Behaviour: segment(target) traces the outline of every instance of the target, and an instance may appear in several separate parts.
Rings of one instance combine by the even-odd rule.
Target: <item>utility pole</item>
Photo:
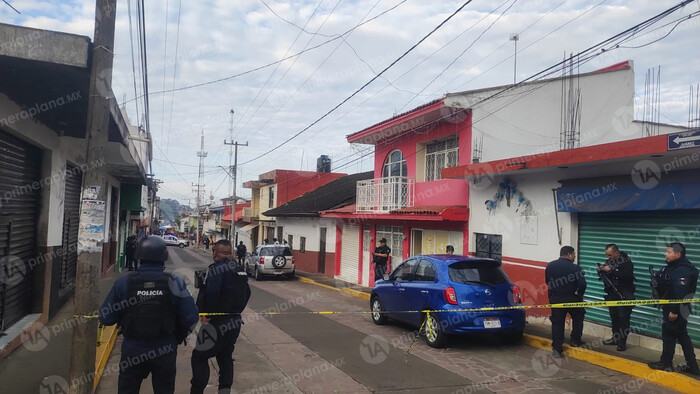
[[[86,128],[86,163],[89,169],[85,173],[81,206],[81,211],[74,302],[74,314],[82,322],[73,328],[69,379],[71,383],[70,394],[86,394],[93,393],[98,321],[94,316],[99,307],[100,296],[99,288],[102,260],[102,249],[105,238],[105,223],[107,191],[104,167],[89,165],[104,159],[104,151],[108,138],[112,73],[116,8],[116,0],[96,0],[94,39],[91,56],[92,60],[89,86]],[[102,224],[102,232],[93,232],[89,229]]]
[[[232,208],[232,219],[231,223],[235,222],[235,208],[233,208],[235,203],[235,187],[232,192],[229,204]],[[230,118],[229,139],[233,141],[233,116],[235,112],[232,108],[230,111]],[[229,151],[229,162],[228,171],[232,171],[233,167],[232,165],[233,153],[233,145],[231,145]],[[229,177],[228,191],[231,191],[234,186],[235,178],[233,177]],[[235,237],[232,232],[232,228],[230,225],[229,230],[229,234],[228,238],[230,242],[235,242]]]
[[[197,247],[199,247],[199,237],[200,235],[199,228],[201,217],[200,204],[201,206],[201,188],[205,186],[201,184],[203,173],[202,174],[203,164],[203,159],[207,156],[207,152],[204,149],[204,132],[202,129],[201,136],[200,149],[197,153],[199,160],[198,182],[196,185],[197,189],[196,201],[197,209],[196,208],[197,216],[196,239]]]
[[[235,142],[227,142],[225,139],[224,144],[226,145],[230,145],[234,147],[234,164],[231,168],[232,175],[233,181],[233,192],[231,200],[232,210],[232,218],[229,231],[230,235],[230,240],[235,243],[235,219],[236,197],[237,169],[237,155],[239,146],[248,146],[248,142],[244,143],[246,144]]]

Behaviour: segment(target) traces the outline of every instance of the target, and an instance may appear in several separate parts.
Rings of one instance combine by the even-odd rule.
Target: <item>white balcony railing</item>
[[[395,176],[359,181],[357,183],[356,212],[389,212],[397,209],[414,206],[415,179],[404,177]]]

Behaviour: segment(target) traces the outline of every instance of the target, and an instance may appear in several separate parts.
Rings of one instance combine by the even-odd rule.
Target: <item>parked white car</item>
[[[295,276],[295,267],[291,249],[287,246],[283,245],[261,245],[256,247],[254,251],[247,256],[245,270],[249,275],[253,275],[256,280],[261,280],[263,275],[283,275],[292,280]]]
[[[182,248],[189,246],[189,240],[185,239],[180,239],[173,235],[164,235],[163,238],[165,241],[167,245],[173,245]]]

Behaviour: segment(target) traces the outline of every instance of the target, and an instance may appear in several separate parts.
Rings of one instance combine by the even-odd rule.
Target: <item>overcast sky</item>
[[[233,139],[250,145],[239,149],[239,163],[245,163],[299,132],[375,76],[464,3],[452,0],[323,0],[299,1],[252,0],[146,0],[146,22],[151,129],[154,140],[153,174],[164,182],[159,195],[186,203],[189,197],[194,205],[191,183],[196,183],[200,132],[205,131],[205,195],[221,198],[230,194],[228,176],[218,166],[229,166],[229,148],[221,143],[229,139],[230,112],[233,108]],[[350,146],[344,136],[448,93],[512,83],[514,46],[509,33],[519,33],[517,75],[520,80],[560,61],[565,53],[579,52],[680,2],[663,0],[594,1],[476,0],[378,79],[336,111],[275,152],[239,167],[239,180],[246,181],[274,168],[314,170],[317,156],[327,153],[333,160],[333,171],[351,173],[373,169],[368,146]],[[646,69],[661,66],[661,122],[687,125],[689,85],[700,83],[700,17],[679,24],[666,38],[638,49],[619,49],[590,61],[579,71],[586,72],[625,60],[635,61],[637,102],[643,99]],[[95,0],[34,1],[8,0],[22,15],[0,2],[0,22],[93,36]],[[143,100],[135,100],[128,7],[130,1],[135,40],[136,0],[118,0],[113,87],[119,102],[125,101],[132,123],[143,113]],[[335,38],[329,43],[271,67],[210,85],[163,94],[158,92],[228,77],[275,61]],[[630,47],[647,44],[669,33],[673,24],[629,42]],[[664,20],[663,24],[699,10],[698,0]],[[395,6],[392,10],[337,40],[337,36]],[[238,195],[251,195],[249,190],[238,187]],[[445,71],[446,66],[467,48],[465,53]],[[136,90],[140,96],[142,88],[137,76]],[[635,119],[641,119],[640,105]],[[427,83],[444,71],[431,85]]]

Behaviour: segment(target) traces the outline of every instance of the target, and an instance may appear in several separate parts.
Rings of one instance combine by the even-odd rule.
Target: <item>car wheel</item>
[[[439,321],[436,314],[426,313],[426,320],[424,324],[424,334],[426,339],[426,343],[431,347],[436,348],[443,348],[446,344],[447,339],[446,335],[443,331]]]
[[[260,281],[262,279],[262,275],[257,267],[258,266],[256,266],[254,274],[254,277],[256,281]]]
[[[523,330],[516,330],[503,335],[503,339],[505,343],[511,344],[515,344],[519,343],[522,339],[523,335]]]
[[[180,248],[184,248],[185,246],[185,244],[184,243],[180,243],[179,246]]]
[[[279,269],[283,268],[286,264],[286,259],[285,257],[281,255],[276,255],[278,256],[274,256],[272,260],[272,264],[274,268]]]
[[[371,314],[373,322],[378,325],[385,325],[388,319],[384,313],[382,304],[378,296],[372,297],[371,306]]]

